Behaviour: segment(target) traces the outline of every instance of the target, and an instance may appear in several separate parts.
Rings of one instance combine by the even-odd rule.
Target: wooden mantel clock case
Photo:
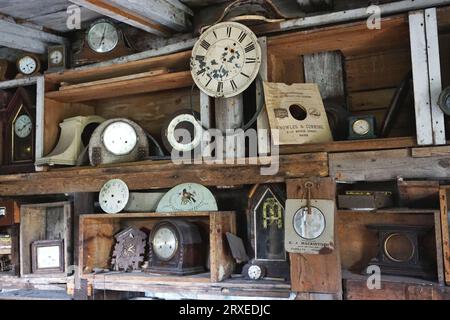
[[[30,172],[34,170],[35,148],[35,109],[27,92],[24,88],[18,88],[10,101],[4,109],[0,109],[0,118],[2,153],[2,162],[0,166],[0,173],[7,173]]]

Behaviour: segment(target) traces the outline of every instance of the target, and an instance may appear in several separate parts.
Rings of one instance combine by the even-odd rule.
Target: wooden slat
[[[50,194],[84,192],[98,192],[105,182],[112,178],[118,178],[124,180],[131,190],[143,190],[155,188],[169,188],[186,181],[200,183],[206,186],[216,186],[220,181],[220,185],[238,185],[283,182],[289,178],[294,178],[314,176],[328,176],[328,159],[326,153],[312,153],[314,154],[280,156],[279,161],[269,158],[249,159],[246,164],[229,165],[225,164],[207,165],[183,165],[175,164],[170,161],[160,161],[156,162],[148,161],[110,166],[63,169],[37,173],[0,176],[0,196],[42,194]],[[261,175],[261,169],[267,167],[271,160],[275,161],[274,165],[279,167],[278,174],[269,176]]]
[[[446,284],[450,286],[450,225],[449,214],[450,194],[450,190],[443,187],[440,191],[440,210],[441,208],[440,216],[441,220],[440,226],[441,224],[442,246],[443,253],[444,273],[444,279]]]
[[[348,102],[350,111],[365,111],[377,109],[387,109],[389,106],[394,95],[396,88],[388,88],[390,89],[370,90],[371,91],[350,92],[348,94]]]

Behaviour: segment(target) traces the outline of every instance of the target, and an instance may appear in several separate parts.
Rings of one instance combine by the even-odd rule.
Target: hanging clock
[[[147,272],[180,275],[185,275],[203,272],[206,261],[206,247],[200,235],[198,227],[193,223],[182,220],[174,219],[170,220],[165,220],[160,222],[155,225],[150,234],[149,241],[149,262]]]
[[[39,58],[35,55],[31,54],[27,54],[18,58],[16,63],[17,69],[20,73],[20,75],[25,76],[32,76],[38,73],[39,73],[41,65],[40,62]]]
[[[129,227],[115,235],[116,243],[113,253],[113,257],[111,263],[114,271],[120,271],[139,270],[144,260],[145,251],[147,235],[143,232],[133,227]]]
[[[129,200],[129,191],[128,187],[125,182],[119,179],[113,179],[106,182],[101,189],[99,195],[99,202],[101,209],[107,213],[113,214],[121,212],[126,206]]]
[[[27,92],[24,88],[18,88],[6,108],[0,110],[0,119],[3,130],[2,136],[3,154],[3,162],[0,168],[0,172],[24,172],[33,170],[33,165],[35,154],[34,148],[35,140],[35,109],[31,102]]]
[[[157,208],[156,212],[171,212],[194,211],[218,211],[217,203],[213,195],[209,189],[199,184],[193,183],[185,183],[176,186],[166,193],[160,201]]]
[[[191,65],[191,72],[195,83],[206,94],[213,97],[222,97],[226,98],[235,96],[247,89],[254,80],[258,74],[261,63],[261,50],[255,34],[247,27],[239,23],[233,22],[223,22],[215,25],[208,29],[202,34],[192,50]]]

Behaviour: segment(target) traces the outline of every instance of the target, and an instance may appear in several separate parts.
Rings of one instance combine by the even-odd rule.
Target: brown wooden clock
[[[0,167],[0,173],[28,172],[33,170],[34,166],[35,150],[35,110],[27,93],[24,88],[18,88],[6,108],[0,111],[0,122],[2,130],[2,164]]]

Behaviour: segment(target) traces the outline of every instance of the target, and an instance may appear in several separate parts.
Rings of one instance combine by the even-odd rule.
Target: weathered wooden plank
[[[418,158],[434,157],[439,156],[450,156],[450,146],[441,146],[439,147],[432,147],[412,148],[411,153],[413,158]]]
[[[450,195],[450,191],[448,187],[444,187],[440,189],[440,220],[442,243],[443,258],[444,270],[444,280],[447,285],[450,285],[450,220],[449,213]]]
[[[366,91],[354,92],[348,92],[348,103],[350,111],[363,111],[379,109],[387,109],[389,106],[396,90],[395,88],[391,88],[387,89],[383,89]]]
[[[258,154],[262,156],[270,154],[272,144],[270,138],[270,127],[266,109],[264,107],[257,119],[258,149]],[[258,39],[259,44],[261,48],[261,61],[262,59],[259,75],[262,81],[268,81],[268,66],[267,43],[267,37],[263,37]],[[264,103],[264,94],[262,85],[258,80],[256,83],[256,103],[257,107]]]
[[[341,153],[329,154],[330,175],[341,181],[381,181],[394,180],[398,177],[402,177],[406,179],[446,179],[450,178],[450,156],[440,156],[429,158],[413,158],[409,149],[400,149],[396,150],[390,150],[359,152]]]

